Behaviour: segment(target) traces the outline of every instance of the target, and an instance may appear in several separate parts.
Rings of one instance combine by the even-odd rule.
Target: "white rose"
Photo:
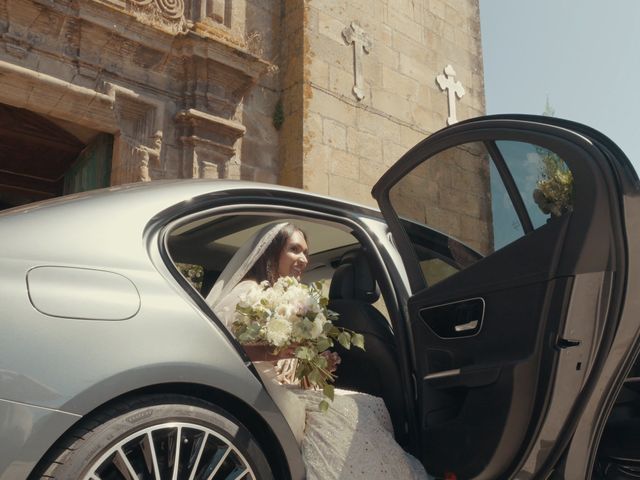
[[[288,289],[286,293],[282,297],[282,301],[287,304],[291,305],[294,309],[297,315],[303,316],[307,311],[306,304],[308,300],[309,295],[306,289],[298,287]]]
[[[263,294],[262,290],[258,286],[254,286],[247,291],[240,295],[239,300],[239,305],[244,306],[254,307],[259,304]]]
[[[321,309],[318,301],[317,298],[311,295],[307,295],[307,297],[305,303],[305,307],[306,311],[309,311],[315,313],[320,312]]]
[[[292,317],[294,317],[296,312],[292,306],[284,303],[281,303],[275,308],[274,313],[277,315],[290,321],[292,320]]]
[[[282,278],[281,276],[275,283],[272,288],[277,294],[281,295],[283,294],[285,290],[285,286]]]
[[[291,323],[284,318],[277,315],[274,315],[268,322],[266,326],[266,338],[269,343],[278,347],[286,345],[291,337],[292,329]]]
[[[319,313],[313,321],[313,326],[310,333],[312,339],[316,338],[322,334],[324,326],[327,320],[323,313]]]

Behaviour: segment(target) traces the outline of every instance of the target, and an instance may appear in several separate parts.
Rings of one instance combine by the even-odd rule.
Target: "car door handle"
[[[463,332],[471,330],[474,330],[478,325],[479,321],[477,320],[473,320],[464,324],[456,325],[454,327],[455,332]]]
[[[424,381],[428,383],[430,387],[440,389],[465,387],[469,388],[486,386],[495,383],[498,379],[500,375],[502,367],[497,365],[478,365],[476,366],[467,366],[460,368],[432,373],[424,377]]]
[[[480,332],[484,320],[485,304],[484,300],[480,297],[473,298],[426,307],[419,310],[419,315],[421,319],[435,335],[443,339],[459,339],[474,336]]]

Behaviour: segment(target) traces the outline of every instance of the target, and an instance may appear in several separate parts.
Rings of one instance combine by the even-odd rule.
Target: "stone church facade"
[[[418,141],[446,125],[452,113],[460,120],[484,114],[484,95],[478,0],[0,0],[0,200],[7,206],[99,186],[172,178],[234,178],[290,185],[371,205],[370,188],[382,172]],[[443,78],[463,87],[457,97],[442,87]]]

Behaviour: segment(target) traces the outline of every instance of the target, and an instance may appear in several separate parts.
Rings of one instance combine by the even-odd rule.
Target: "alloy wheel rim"
[[[168,422],[139,429],[110,446],[89,468],[82,480],[256,480],[255,474],[248,461],[229,439],[211,429],[201,425],[185,422]]]

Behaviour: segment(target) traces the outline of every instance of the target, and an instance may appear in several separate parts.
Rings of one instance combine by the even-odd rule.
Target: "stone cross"
[[[461,82],[455,80],[456,73],[451,65],[447,65],[444,70],[444,75],[441,74],[436,77],[437,82],[442,90],[447,90],[449,115],[447,119],[447,124],[450,125],[457,123],[455,96],[456,96],[460,99],[465,94],[465,90],[461,83]]]
[[[369,53],[372,47],[372,41],[362,28],[355,22],[351,22],[350,26],[345,28],[342,32],[342,35],[347,45],[354,44],[354,70],[355,82],[353,88],[353,92],[359,102],[365,97],[364,84],[364,79],[362,63],[362,52]]]

